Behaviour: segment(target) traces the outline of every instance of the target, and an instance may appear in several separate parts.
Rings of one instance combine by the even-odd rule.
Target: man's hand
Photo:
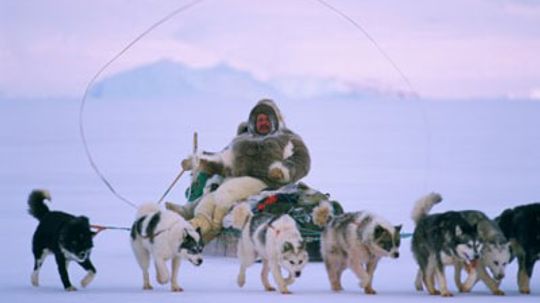
[[[277,167],[273,167],[269,172],[269,177],[271,180],[278,181],[278,182],[283,180],[284,179],[284,175],[283,171],[279,168]]]
[[[183,170],[185,171],[189,171],[193,169],[193,161],[192,156],[190,156],[183,160],[182,159],[181,165]]]

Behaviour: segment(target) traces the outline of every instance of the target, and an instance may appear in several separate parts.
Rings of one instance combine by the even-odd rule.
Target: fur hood
[[[273,134],[279,130],[285,129],[286,127],[283,117],[280,110],[273,100],[269,99],[261,99],[252,109],[248,117],[248,120],[241,123],[238,127],[237,131],[237,135],[248,133],[255,136],[260,136],[256,131],[256,119],[258,114],[264,113],[268,116],[272,123],[272,128],[269,134]]]

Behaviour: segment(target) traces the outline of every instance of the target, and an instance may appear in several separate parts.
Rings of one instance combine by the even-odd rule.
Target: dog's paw
[[[434,291],[430,291],[429,294],[432,295],[436,296],[441,295],[441,292],[437,290],[432,290]]]
[[[153,289],[152,285],[148,283],[149,284],[144,284],[143,286],[143,290],[153,290]]]
[[[289,295],[293,293],[287,289],[282,290],[280,292],[282,293],[280,294]]]
[[[33,272],[31,276],[31,283],[34,287],[38,287],[39,285],[39,277],[37,273],[35,272]]]
[[[171,291],[174,292],[182,292],[184,291],[183,288],[179,287],[181,286],[176,285],[172,285],[171,287]]]
[[[365,279],[361,279],[363,280],[359,283],[360,287],[360,288],[365,289],[367,286],[368,288],[368,282],[369,282],[367,278]]]
[[[528,288],[522,288],[518,291],[523,294],[528,294],[526,295],[530,294],[530,289]]]
[[[505,295],[504,291],[503,291],[499,289],[495,289],[497,290],[493,291],[493,295],[499,296],[503,296]]]
[[[371,295],[375,295],[376,293],[376,291],[371,287],[368,287],[364,288],[365,295],[366,294]]]
[[[66,288],[65,287],[65,291],[71,292],[76,291],[77,291],[77,288],[73,287],[75,286],[70,286]]]
[[[274,287],[270,286],[266,286],[265,289],[265,291],[272,292],[276,290]]]
[[[444,297],[452,297],[453,295],[451,292],[447,291],[443,291],[442,293],[441,291],[441,296]]]
[[[332,285],[332,288],[331,286],[332,291],[337,292],[343,291],[343,287],[340,285]]]
[[[84,288],[88,286],[93,280],[95,276],[95,273],[90,271],[91,272],[88,272],[86,276],[81,280],[81,286]]]
[[[237,278],[237,284],[239,287],[243,287],[244,286],[246,281],[245,276],[244,274],[239,274]]]

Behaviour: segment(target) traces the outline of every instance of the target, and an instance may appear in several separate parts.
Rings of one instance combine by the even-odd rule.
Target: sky
[[[366,1],[344,0],[324,0],[359,23],[396,64],[412,84],[409,88],[397,72],[363,33],[316,0],[283,0],[261,1],[239,0],[204,0],[160,26],[136,44],[108,69],[103,76],[164,59],[174,60],[195,68],[226,64],[250,73],[259,80],[283,82],[312,78],[341,82],[351,87],[376,87],[380,90],[414,92],[424,97],[450,99],[489,98],[525,98],[540,99],[540,28],[540,2],[529,0],[494,0],[410,1],[388,0]],[[143,0],[73,0],[29,1],[0,0],[0,97],[76,97],[81,95],[87,83],[103,65],[135,38],[164,16],[192,1],[172,0],[155,1]]]

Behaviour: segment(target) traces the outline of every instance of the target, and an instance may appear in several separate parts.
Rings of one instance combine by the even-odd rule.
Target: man
[[[203,196],[196,207],[194,213],[194,218],[190,221],[194,227],[200,227],[205,242],[209,242],[221,232],[223,218],[234,204],[260,192],[265,189],[276,189],[282,186],[296,182],[307,174],[310,168],[310,158],[308,150],[301,138],[286,127],[278,108],[272,100],[264,99],[257,103],[251,111],[247,122],[242,123],[238,130],[238,134],[225,149],[218,153],[205,153],[199,156],[196,165],[197,170],[218,174],[225,177],[224,182],[214,191]],[[189,158],[183,161],[183,168],[188,170],[192,169]]]

